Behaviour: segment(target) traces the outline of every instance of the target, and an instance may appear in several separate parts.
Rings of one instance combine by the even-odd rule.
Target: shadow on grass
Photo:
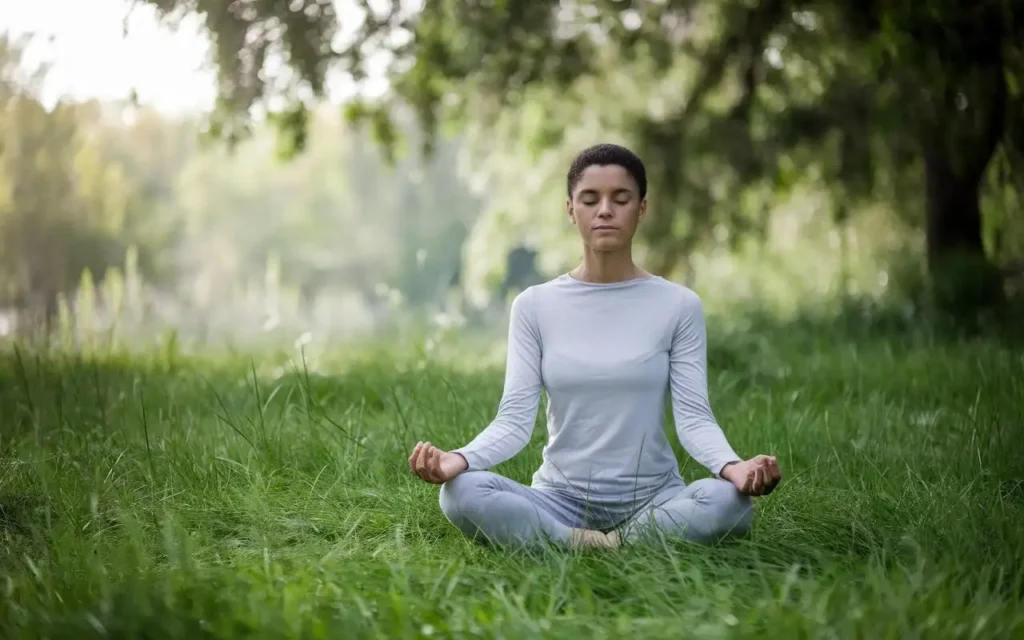
[[[46,503],[41,499],[30,495],[2,494],[0,498],[0,533],[7,533],[23,535],[30,535],[32,523],[35,519],[34,514]]]

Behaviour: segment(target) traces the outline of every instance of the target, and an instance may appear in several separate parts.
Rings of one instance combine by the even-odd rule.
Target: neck
[[[585,282],[602,283],[608,283],[619,282],[635,278],[644,272],[634,264],[630,249],[619,252],[596,252],[586,247],[584,251],[583,263],[573,271],[576,278]]]

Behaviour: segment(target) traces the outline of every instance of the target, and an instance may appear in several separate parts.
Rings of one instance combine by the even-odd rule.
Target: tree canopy
[[[655,271],[672,271],[694,243],[724,223],[736,236],[762,228],[769,206],[798,184],[817,183],[832,195],[831,213],[839,219],[865,204],[882,200],[923,228],[928,264],[936,282],[971,273],[958,291],[982,292],[978,301],[998,296],[992,246],[1000,228],[984,224],[980,202],[986,189],[1019,191],[1024,143],[1024,7],[1014,0],[857,2],[817,0],[695,0],[555,2],[536,0],[426,0],[418,7],[399,2],[147,0],[167,16],[201,14],[215,45],[220,97],[212,129],[230,140],[243,133],[252,106],[282,104],[272,115],[294,151],[303,148],[307,109],[323,96],[329,75],[336,71],[364,81],[372,68],[385,68],[392,89],[383,99],[348,104],[350,116],[369,119],[386,150],[398,141],[390,119],[398,106],[413,109],[430,135],[448,123],[482,127],[504,121],[491,145],[525,149],[535,156],[562,144],[568,131],[592,113],[596,132],[615,132],[642,153],[652,173],[657,214],[643,230]],[[990,217],[1005,224],[1006,211]]]
[[[55,313],[58,295],[74,288],[85,269],[100,274],[110,267],[122,265],[132,248],[146,248],[165,239],[169,229],[152,226],[152,200],[131,177],[128,166],[107,160],[101,126],[104,116],[94,105],[60,104],[49,110],[32,95],[33,79],[25,77],[21,42],[0,35],[0,308],[9,304],[46,311],[47,318]],[[157,265],[148,259],[148,252],[139,267],[146,275],[159,276]]]
[[[47,71],[29,69],[22,53],[25,41],[0,36],[0,337],[9,330],[8,313],[24,317],[29,328],[45,317],[47,328],[84,301],[88,308],[92,289],[109,320],[125,306],[173,319],[184,332],[218,326],[237,326],[239,317],[253,316],[257,331],[267,317],[306,314],[304,322],[352,309],[362,317],[397,299],[413,312],[443,305],[461,268],[461,247],[482,206],[454,169],[461,140],[440,141],[430,159],[409,153],[389,164],[367,133],[330,111],[310,117],[311,142],[303,154],[282,165],[273,128],[258,125],[234,151],[198,144],[199,118],[169,116],[127,100],[43,103],[38,95]],[[396,130],[411,140],[419,136],[414,118],[394,118]]]

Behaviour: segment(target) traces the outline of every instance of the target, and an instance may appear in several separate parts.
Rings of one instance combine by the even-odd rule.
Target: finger
[[[432,462],[432,453],[435,449],[431,443],[427,442],[424,446],[422,454],[423,462],[423,467],[425,471],[429,474],[432,470],[431,464]]]
[[[426,470],[426,466],[428,459],[428,454],[430,446],[429,441],[421,447],[415,462],[415,468],[417,473],[422,477]]]
[[[435,447],[431,447],[429,455],[428,468],[428,472],[430,477],[430,481],[436,484],[443,484],[445,480],[444,474],[440,464],[441,458],[443,452],[439,449]]]
[[[752,491],[753,495],[761,495],[764,487],[764,470],[762,466],[759,465],[754,468],[754,475],[752,483]]]
[[[770,468],[772,476],[773,484],[777,484],[781,479],[781,471],[778,465],[776,458],[772,457],[770,461]]]
[[[754,468],[752,467],[748,469],[747,476],[744,482],[741,492],[748,495],[752,492],[752,486],[754,478]]]
[[[434,461],[435,469],[435,476],[439,484],[443,484],[448,479],[443,468],[441,463],[444,452],[441,450],[435,448],[435,457]]]
[[[415,461],[419,452],[422,447],[423,442],[418,442],[414,449],[409,457],[408,462],[410,470],[414,470]]]
[[[427,472],[431,477],[432,481],[436,481],[439,471],[440,450],[436,447],[428,443],[425,455],[425,465]]]
[[[427,465],[428,471],[433,481],[439,482],[441,478],[440,459],[440,450],[435,447],[431,446],[428,452],[428,458]]]

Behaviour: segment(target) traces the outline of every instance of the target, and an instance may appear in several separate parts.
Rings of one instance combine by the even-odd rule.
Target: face
[[[636,181],[626,169],[617,165],[591,165],[583,173],[567,203],[569,217],[578,229],[585,246],[595,251],[616,251],[629,247],[638,225],[646,215],[646,197],[641,199]]]

